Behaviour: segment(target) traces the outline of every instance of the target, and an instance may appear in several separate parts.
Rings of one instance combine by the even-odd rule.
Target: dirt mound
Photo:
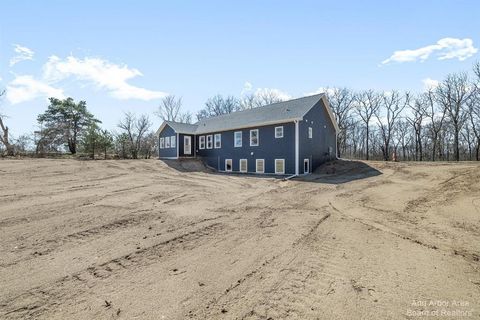
[[[178,159],[176,160],[160,160],[162,161],[170,167],[178,171],[185,172],[211,172],[214,170],[212,170],[206,166],[205,165],[202,161],[195,159]]]
[[[333,161],[326,163],[322,165],[315,170],[312,175],[315,180],[322,180],[322,182],[329,182],[340,183],[347,182],[353,180],[365,178],[382,174],[382,172],[373,167],[366,163],[361,161],[351,160],[338,159]]]

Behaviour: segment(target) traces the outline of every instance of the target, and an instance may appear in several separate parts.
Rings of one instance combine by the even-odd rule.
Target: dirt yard
[[[480,319],[480,165],[474,163],[444,164],[361,162],[326,166],[303,181],[298,181],[196,172],[170,166],[159,161],[0,160],[0,319],[420,319],[439,312],[444,318]]]

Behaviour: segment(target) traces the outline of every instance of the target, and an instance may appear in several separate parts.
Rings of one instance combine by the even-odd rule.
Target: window
[[[284,134],[283,133],[283,126],[278,126],[280,127],[275,127],[275,138],[283,138]]]
[[[160,149],[163,149],[164,147],[164,138],[162,138],[164,137],[160,138]]]
[[[199,139],[199,149],[205,149],[205,136],[200,136]]]
[[[184,136],[184,154],[187,155],[191,155],[191,141],[192,137],[190,136]]]
[[[176,136],[171,136],[170,141],[171,147],[174,148],[176,147]]]
[[[285,172],[285,160],[283,159],[275,159],[275,173],[278,174],[284,174]]]
[[[215,134],[214,137],[214,147],[217,148],[221,148],[221,134]]]
[[[264,173],[264,159],[256,159],[256,172],[259,173]]]
[[[310,168],[309,163],[309,159],[307,158],[308,159],[304,159],[304,172],[305,174],[309,173],[310,169],[309,166]]]
[[[242,172],[246,172],[248,171],[248,167],[247,163],[248,165],[247,159],[240,159],[239,162],[239,171]]]
[[[250,130],[250,146],[258,146],[259,144],[259,133],[258,129],[253,129],[255,130]]]
[[[207,149],[212,149],[212,140],[213,136],[211,135],[207,135]]]
[[[234,133],[234,147],[242,147],[242,131],[238,131]]]
[[[165,137],[165,148],[170,148],[170,137]]]
[[[232,159],[226,159],[225,162],[225,171],[231,172],[232,170]]]
[[[313,132],[312,127],[309,127],[308,130],[308,135],[309,139],[312,139],[313,135]]]

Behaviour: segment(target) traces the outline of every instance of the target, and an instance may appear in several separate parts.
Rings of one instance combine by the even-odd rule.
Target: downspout
[[[299,121],[297,120],[294,121],[295,125],[295,176],[298,176],[299,174]]]

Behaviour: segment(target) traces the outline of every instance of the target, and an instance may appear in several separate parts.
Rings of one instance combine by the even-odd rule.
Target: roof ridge
[[[278,104],[286,103],[302,99],[309,98],[316,96],[321,96],[325,94],[323,93],[319,93],[317,94],[316,94],[305,96],[300,97],[278,102],[273,103],[258,107],[256,107],[248,109],[236,111],[229,113],[213,116],[204,118],[196,122],[197,126],[201,121],[204,121],[212,119],[217,119],[223,117],[227,117],[233,114],[237,114],[242,113],[249,111],[254,111],[255,109],[268,107],[271,106]]]

